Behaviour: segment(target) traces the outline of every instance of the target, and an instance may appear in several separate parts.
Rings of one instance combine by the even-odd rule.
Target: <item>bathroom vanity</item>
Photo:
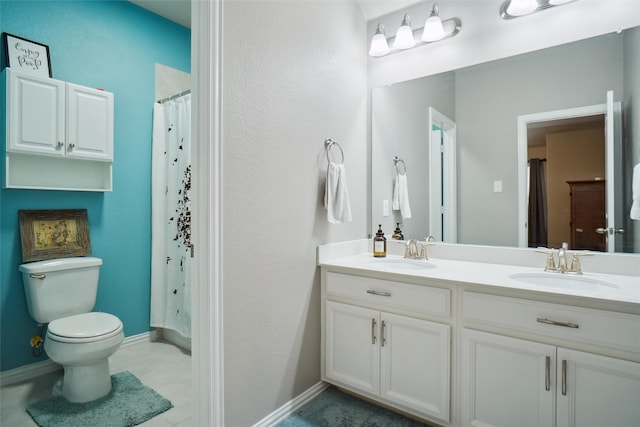
[[[318,253],[322,286],[322,379],[366,398],[442,426],[524,426],[637,425],[640,413],[640,256],[597,254],[583,261],[584,275],[570,275],[543,271],[546,256],[527,249],[438,244],[429,247],[430,260],[409,260],[402,257],[399,250],[385,258],[373,259],[366,240],[321,246]]]

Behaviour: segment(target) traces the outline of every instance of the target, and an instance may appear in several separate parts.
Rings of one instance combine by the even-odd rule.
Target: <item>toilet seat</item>
[[[97,312],[92,312],[67,317],[55,320],[48,324],[47,336],[52,339],[59,342],[74,343],[86,343],[104,340],[122,333],[122,323],[118,317],[107,313]]]

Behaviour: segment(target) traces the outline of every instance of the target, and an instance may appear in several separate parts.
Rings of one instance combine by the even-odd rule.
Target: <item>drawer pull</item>
[[[374,318],[372,318],[371,326],[371,330],[372,344],[374,344],[375,346],[376,340],[375,330],[376,328],[376,319]]]
[[[390,292],[373,290],[367,290],[366,292],[369,294],[380,296],[388,297],[392,296]]]
[[[574,323],[568,322],[563,322],[551,320],[544,318],[537,318],[537,322],[556,326],[561,326],[571,328],[575,328],[575,329],[579,328],[579,325]]]
[[[545,365],[545,387],[546,391],[550,391],[550,364],[551,360],[550,356],[546,356]]]
[[[562,360],[562,386],[561,384],[562,390],[562,395],[565,396],[567,395],[567,360]]]

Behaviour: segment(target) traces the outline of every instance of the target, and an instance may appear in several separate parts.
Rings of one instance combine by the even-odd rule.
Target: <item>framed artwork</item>
[[[86,209],[71,209],[67,210],[20,210],[19,215],[23,262],[42,260],[75,256],[85,256],[91,254],[90,239]]]
[[[52,77],[49,49],[49,46],[8,33],[2,33],[2,40],[4,52],[4,66],[19,71],[34,74],[43,77]]]

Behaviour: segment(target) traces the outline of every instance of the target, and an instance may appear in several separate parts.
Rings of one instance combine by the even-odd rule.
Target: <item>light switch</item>
[[[382,205],[383,215],[384,217],[388,217],[389,215],[389,200],[383,200],[383,207]]]
[[[494,181],[493,185],[494,187],[494,191],[495,193],[502,192],[502,181]]]

